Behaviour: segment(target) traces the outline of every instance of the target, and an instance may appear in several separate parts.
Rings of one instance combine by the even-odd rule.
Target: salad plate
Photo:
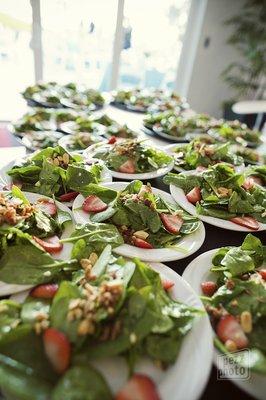
[[[190,400],[195,400],[199,398],[209,376],[213,351],[211,343],[212,336],[209,322],[200,301],[188,284],[179,276],[163,264],[148,265],[138,260],[133,261],[111,255],[111,246],[107,245],[99,255],[91,257],[91,267],[89,275],[83,267],[76,271],[72,280],[64,280],[49,286],[50,298],[43,296],[48,293],[48,285],[40,285],[32,289],[26,299],[18,296],[0,302],[3,317],[8,329],[3,332],[0,339],[1,372],[0,379],[0,389],[13,398],[36,398],[36,394],[44,398],[61,399],[69,392],[72,398],[84,398],[89,397],[104,400],[124,398],[132,394],[132,384],[135,395],[144,393],[151,399],[180,399],[185,390]],[[92,294],[97,299],[96,303],[91,300]],[[13,351],[19,347],[19,352]],[[15,324],[14,319],[20,320]],[[39,318],[40,312],[43,318]]]
[[[206,168],[211,165],[214,165],[220,162],[225,162],[236,167],[237,170],[242,170],[244,167],[244,161],[242,157],[235,154],[229,142],[227,143],[214,143],[210,137],[206,136],[202,137],[196,138],[189,143],[183,143],[173,144],[165,147],[174,158],[175,160],[175,165],[174,169],[179,172],[182,172],[187,170],[202,169]]]
[[[74,223],[72,214],[69,208],[63,204],[48,197],[34,193],[26,192],[21,192],[18,187],[13,187],[12,191],[0,191],[2,210],[3,213],[4,202],[3,199],[9,199],[9,195],[12,200],[11,203],[7,202],[6,205],[10,209],[8,218],[3,214],[0,221],[1,229],[1,236],[6,234],[10,228],[10,234],[17,234],[17,231],[25,232],[33,235],[32,238],[36,238],[37,244],[50,254],[50,250],[44,249],[47,243],[49,248],[49,240],[51,235],[51,243],[57,245],[59,239],[64,239],[69,237],[74,230]],[[51,257],[57,260],[69,260],[71,257],[72,243],[65,243],[57,249],[55,245],[55,250],[51,249]],[[34,285],[26,285],[10,283],[0,281],[0,296],[6,296],[6,295],[22,291]],[[29,211],[29,217],[26,218],[18,214],[18,211],[14,211],[17,206],[20,214],[24,212],[20,208],[23,201],[28,201],[30,205],[34,205],[38,211],[38,216],[34,222],[34,215],[30,216],[31,210]],[[60,236],[54,236],[56,232],[54,229],[60,228]],[[54,215],[50,215],[50,212],[56,213],[56,220]],[[51,220],[51,229],[49,226],[49,220]],[[6,257],[4,249],[3,258]],[[2,258],[2,266],[5,264]],[[18,218],[16,223],[14,218]],[[48,226],[51,231],[49,234]],[[27,251],[25,246],[25,253]],[[30,252],[31,246],[28,251]],[[20,279],[18,276],[16,279]]]
[[[101,160],[103,161],[113,177],[120,179],[132,180],[137,179],[143,180],[156,178],[164,175],[168,172],[172,170],[174,161],[172,157],[164,152],[162,148],[149,145],[140,140],[135,140],[129,139],[125,140],[121,140],[113,138],[114,140],[105,141],[91,146],[85,150],[84,155],[90,157]]]
[[[176,202],[190,214],[196,216],[203,221],[220,228],[231,230],[244,232],[261,231],[266,230],[266,225],[263,204],[265,193],[264,189],[249,179],[242,173],[235,173],[233,169],[226,164],[219,164],[202,172],[194,171],[187,171],[180,174],[169,174],[164,177],[164,182],[170,185],[170,192]],[[217,174],[224,174],[224,185],[227,176],[230,187],[229,190],[217,179]],[[205,175],[209,181],[209,172],[212,176],[212,182],[216,182],[215,192],[212,193],[215,183],[211,184],[210,189],[208,182],[205,189]],[[205,198],[202,199],[202,186]],[[246,191],[251,194],[247,198]],[[252,214],[251,207],[255,207]],[[249,209],[248,213],[242,210]],[[233,211],[228,211],[230,206]],[[247,182],[250,182],[248,187]]]
[[[88,132],[79,132],[70,135],[66,135],[62,137],[58,140],[58,145],[64,148],[68,151],[71,152],[73,151],[78,152],[82,152],[88,147],[96,143],[101,142],[104,140],[102,136],[95,135]]]
[[[80,189],[90,183],[107,182],[111,181],[112,177],[108,169],[104,166],[102,162],[96,162],[84,159],[81,155],[67,152],[62,146],[50,147],[36,152],[25,158],[10,163],[0,171],[0,183],[2,188],[8,187],[13,183],[20,186],[23,191],[33,192],[37,192],[41,195],[45,195],[49,197],[55,196],[58,200],[68,206],[72,205],[74,197],[78,194]]]
[[[166,230],[160,221],[160,217],[158,212],[154,210],[149,218],[148,214],[151,210],[146,206],[141,213],[147,214],[146,224],[158,222],[158,227],[152,229],[158,233],[146,233],[149,228],[145,228],[143,224],[137,224],[132,228],[127,228],[124,224],[124,216],[120,222],[120,216],[115,216],[116,209],[113,206],[119,192],[129,190],[134,194],[134,191],[139,194],[142,187],[142,196],[146,190],[146,186],[139,181],[134,181],[130,184],[123,182],[118,182],[108,183],[98,190],[93,184],[90,191],[86,190],[86,198],[96,198],[95,193],[97,192],[102,198],[109,197],[109,204],[107,210],[95,214],[84,211],[85,196],[79,195],[75,200],[73,206],[73,213],[75,221],[79,224],[83,225],[90,222],[103,222],[111,218],[109,225],[119,223],[117,225],[121,232],[121,238],[114,249],[115,253],[128,257],[137,257],[145,261],[157,262],[172,261],[184,258],[196,252],[203,244],[205,237],[205,229],[202,222],[199,223],[197,219],[190,219],[188,214],[184,214],[182,209],[175,210],[183,220],[183,228],[185,233],[180,235],[178,229],[174,229],[175,234],[171,235],[169,230]],[[148,187],[148,191],[159,198],[163,201],[163,208],[167,207],[167,214],[172,206],[174,211],[177,206],[171,195],[158,189]],[[153,244],[147,243],[147,240],[152,241]],[[174,225],[179,222],[173,221]],[[136,231],[137,237],[135,236],[134,231]],[[153,221],[148,222],[148,218]],[[100,195],[103,193],[104,197]]]
[[[263,312],[260,320],[256,316],[257,299],[256,295],[261,289],[260,301],[262,305],[265,297],[265,282],[262,278],[265,269],[265,258],[263,263],[261,255],[262,246],[259,239],[249,234],[240,247],[229,247],[214,249],[200,255],[187,266],[182,276],[190,285],[198,296],[204,296],[203,301],[214,323],[213,335],[215,342],[214,362],[218,368],[222,368],[219,360],[222,352],[235,362],[230,364],[230,377],[227,370],[223,368],[222,373],[233,381],[237,386],[257,399],[265,400],[266,370],[266,361],[265,348],[260,346],[261,340],[265,335],[263,320],[266,316]],[[245,351],[233,348],[229,338],[224,335],[226,324],[233,326],[234,317],[230,314],[237,315],[241,310],[243,315],[239,317],[241,327],[247,332],[240,331],[238,325],[234,324],[237,329],[239,336],[246,340],[246,335],[249,340],[242,343],[251,352],[245,360]],[[252,331],[243,328],[243,316],[249,312],[251,310],[253,322]],[[212,312],[219,314],[219,307],[216,300],[219,293],[225,292],[219,301],[224,309],[224,314],[217,324],[217,318],[212,318]],[[223,280],[219,281],[222,271],[231,273],[225,279],[225,284],[228,288],[226,292]],[[241,366],[247,379],[239,379],[239,365]],[[242,294],[246,286],[252,286],[254,290],[247,294]],[[256,268],[262,275],[253,268],[256,257],[258,257]],[[261,320],[262,328],[260,332],[260,322]],[[241,273],[245,280],[241,280]],[[240,275],[234,276],[237,271]],[[245,301],[249,296],[250,301]],[[251,301],[253,306],[249,308]],[[237,346],[242,347],[240,342]],[[231,263],[228,263],[230,257]],[[227,342],[223,343],[226,338]],[[232,272],[234,268],[233,278]]]

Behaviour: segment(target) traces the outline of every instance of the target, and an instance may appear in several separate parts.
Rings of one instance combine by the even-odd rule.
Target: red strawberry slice
[[[84,201],[82,207],[83,211],[88,212],[96,213],[101,212],[107,209],[108,207],[109,206],[98,197],[99,196],[93,195],[89,195]]]
[[[242,186],[245,190],[249,190],[254,187],[254,179],[251,177],[247,177],[249,178],[246,178]]]
[[[56,329],[52,328],[48,328],[44,333],[43,338],[45,351],[48,358],[57,373],[61,374],[66,371],[70,363],[71,348],[70,343],[67,337],[61,332]]]
[[[69,192],[64,194],[59,197],[59,200],[62,202],[66,202],[74,200],[78,195],[80,193],[76,192],[72,191],[73,192]]]
[[[57,211],[57,208],[55,203],[54,202],[54,201],[48,199],[42,198],[43,199],[38,199],[37,203],[39,207],[41,210],[42,211],[48,215],[52,216],[56,215]]]
[[[211,281],[201,282],[201,288],[204,295],[208,296],[212,296],[217,290],[217,284]]]
[[[220,319],[216,327],[216,332],[218,336],[224,344],[227,340],[231,340],[234,341],[238,349],[242,349],[247,347],[248,343],[248,339],[245,334],[241,326],[237,320],[233,315],[226,315]]]
[[[164,226],[168,232],[175,234],[179,233],[181,227],[183,223],[183,220],[181,216],[177,215],[176,215],[161,213],[160,216]]]
[[[140,238],[134,237],[133,238],[133,242],[135,246],[140,248],[147,249],[153,249],[153,246],[151,244],[144,240]]]
[[[63,247],[63,244],[59,242],[59,238],[56,236],[51,237],[46,239],[45,241],[37,237],[33,236],[33,238],[35,241],[37,243],[47,252],[52,254],[57,253],[61,251]]]
[[[123,173],[134,174],[135,172],[135,166],[133,160],[130,159],[128,160],[123,164],[119,167],[119,172]]]
[[[43,284],[37,286],[31,290],[30,295],[35,298],[42,298],[49,299],[53,298],[56,293],[58,289],[58,285],[56,284]]]
[[[166,291],[171,289],[175,284],[173,281],[167,279],[161,278],[162,285],[163,287]]]
[[[262,269],[258,271],[261,276],[265,281],[266,279],[266,269]]]
[[[202,172],[206,170],[207,168],[203,166],[199,165],[196,169],[197,172]]]
[[[234,223],[252,230],[257,230],[259,229],[259,225],[258,221],[254,218],[250,216],[246,216],[242,217],[235,217],[230,219],[230,221]]]
[[[189,202],[193,204],[195,204],[199,201],[201,200],[201,192],[200,187],[196,187],[191,190],[191,191],[187,193],[186,197]]]
[[[131,378],[120,391],[119,391],[115,397],[115,400],[160,400],[160,398],[155,385],[153,381],[147,376],[140,374],[134,374]]]
[[[111,136],[108,141],[108,144],[113,144],[117,142],[117,138],[115,136]]]

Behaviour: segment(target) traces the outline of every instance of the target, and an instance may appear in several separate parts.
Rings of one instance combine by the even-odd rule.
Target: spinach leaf
[[[52,396],[52,400],[75,400],[79,399],[88,400],[112,400],[112,395],[110,390],[106,382],[99,372],[98,372],[89,365],[76,365],[69,369],[60,380],[57,385],[53,391]]]
[[[107,204],[108,204],[115,200],[117,196],[117,191],[101,186],[97,185],[99,184],[90,183],[86,188],[81,188],[79,191],[86,197],[90,195],[94,195],[98,196],[101,200]]]

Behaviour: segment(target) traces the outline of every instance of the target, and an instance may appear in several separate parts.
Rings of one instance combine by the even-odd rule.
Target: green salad
[[[58,274],[64,266],[71,268],[72,261],[60,262],[54,260],[50,254],[58,254],[63,249],[63,245],[59,240],[65,228],[67,223],[72,222],[71,214],[58,208],[52,199],[39,197],[35,202],[30,202],[23,192],[14,185],[11,192],[2,192],[0,195],[0,281],[7,283],[18,284],[36,284],[48,281]],[[0,287],[0,297],[2,294],[3,286]]]
[[[242,157],[244,161],[245,165],[254,165],[261,164],[265,163],[266,159],[266,155],[263,155],[254,149],[249,148],[244,146],[238,145],[237,144],[234,148],[234,150],[235,154]]]
[[[85,108],[90,110],[94,110],[98,107],[102,107],[105,101],[103,97],[99,91],[92,89],[88,89],[82,86],[79,86],[72,82],[64,85],[61,85],[55,82],[48,82],[46,83],[40,83],[33,86],[28,87],[22,94],[25,99],[31,102],[47,107],[62,108],[62,107],[77,108]]]
[[[129,140],[117,141],[115,140],[110,143],[110,142],[96,145],[93,151],[93,157],[104,161],[106,166],[111,170],[126,173],[133,174],[144,173],[154,171],[167,166],[172,163],[173,159],[172,157],[163,151],[154,147],[149,146],[144,141],[136,140],[127,139]]]
[[[250,229],[259,230],[259,222],[266,224],[266,190],[248,177],[243,173],[237,173],[230,165],[221,163],[209,168],[202,172],[196,172],[189,174],[182,173],[178,174],[170,173],[164,177],[165,184],[172,184],[180,188],[185,192],[187,200],[196,206],[197,214],[204,215],[229,220],[234,223]]]
[[[49,110],[40,108],[24,114],[22,118],[12,124],[15,134],[22,137],[26,133],[31,131],[35,131],[50,130],[55,129],[55,124],[52,119],[53,113]]]
[[[246,175],[247,176],[251,178],[251,185],[252,183],[252,182],[262,186],[265,187],[266,187],[266,165],[263,165],[259,166],[251,166],[247,168],[245,173]]]
[[[232,150],[229,142],[224,144],[218,143],[208,143],[208,141],[196,138],[188,144],[176,145],[169,150],[173,153],[175,161],[175,167],[180,170],[191,170],[202,167],[207,167],[221,162],[225,162],[235,166],[238,166],[244,163],[244,161],[242,157],[235,154]]]
[[[167,111],[165,112],[152,114],[148,114],[144,120],[144,126],[156,132],[160,132],[174,137],[185,137],[187,133],[192,133],[195,131],[199,133],[205,133],[209,128],[211,121],[211,117],[205,114],[197,114],[190,116],[184,113],[177,113],[173,111]]]
[[[113,228],[113,235],[104,233],[102,240],[104,242],[113,236],[118,245],[124,242],[131,245],[145,249],[178,247],[178,242],[184,235],[188,235],[194,232],[199,228],[200,224],[198,219],[188,214],[175,203],[170,203],[157,194],[153,192],[150,185],[145,185],[140,181],[137,180],[132,182],[122,190],[118,191],[97,185],[91,183],[82,193],[85,197],[82,207],[83,211],[89,214],[89,220],[91,224],[104,222],[109,229]],[[75,242],[81,237],[88,237],[86,232],[90,232],[91,226],[87,227],[77,229],[68,241]],[[117,236],[117,228],[119,232],[120,240]]]
[[[15,165],[7,172],[13,181],[20,184],[22,190],[32,192],[39,193],[50,197],[54,195],[61,201],[66,201],[70,200],[71,196],[77,195],[77,193],[91,183],[97,183],[101,181],[101,175],[103,170],[103,166],[98,164],[88,165],[80,155],[72,155],[63,148],[58,146],[53,148],[49,147],[41,151],[35,153],[30,157],[24,160],[19,164]]]
[[[245,146],[248,145],[251,147],[257,147],[262,143],[261,138],[261,132],[254,130],[250,129],[244,124],[229,124],[228,122],[224,122],[221,126],[216,129],[210,129],[209,133],[213,136],[219,141],[235,143],[240,144]]]
[[[78,151],[83,150],[92,145],[100,142],[104,140],[102,136],[88,132],[75,132],[74,134],[66,136],[64,139],[65,142],[64,147],[69,151]]]
[[[51,276],[47,284],[35,286],[22,304],[12,300],[0,300],[0,388],[8,398],[39,400],[62,400],[84,399],[105,400],[118,399],[128,391],[127,384],[118,394],[112,393],[103,375],[92,365],[92,361],[121,356],[126,360],[131,378],[140,390],[148,387],[150,398],[159,399],[156,387],[152,380],[144,375],[134,374],[135,364],[143,356],[147,357],[159,367],[165,369],[176,361],[184,338],[191,329],[196,318],[200,317],[203,312],[172,299],[159,274],[137,259],[129,261],[121,257],[114,257],[111,252],[111,246],[107,245],[101,254],[87,253],[86,258],[82,258],[77,269],[65,275],[59,272],[57,276]]]
[[[265,339],[266,317],[266,265],[265,248],[259,239],[249,233],[246,237],[240,247],[224,247],[219,249],[214,255],[212,259],[212,267],[210,271],[215,278],[211,281],[206,281],[201,284],[203,294],[204,294],[203,300],[207,311],[210,317],[212,325],[216,333],[215,344],[218,349],[223,353],[228,354],[234,362],[254,372],[262,374],[266,374],[266,348]]]

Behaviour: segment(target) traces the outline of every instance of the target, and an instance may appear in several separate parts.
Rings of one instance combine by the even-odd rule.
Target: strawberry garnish
[[[113,144],[117,142],[117,138],[115,136],[111,136],[108,141],[108,144]]]
[[[61,251],[63,247],[63,244],[59,242],[59,238],[56,236],[51,237],[46,239],[45,241],[37,237],[33,236],[34,241],[40,245],[43,249],[49,253],[53,254]]]
[[[56,215],[57,211],[57,209],[56,205],[53,200],[43,198],[42,199],[38,199],[37,203],[42,212],[46,213],[48,215],[52,216]]]
[[[109,206],[98,197],[99,196],[93,195],[88,195],[90,196],[86,197],[83,203],[82,207],[83,211],[88,212],[96,213],[101,212],[107,209],[108,207]]]
[[[58,289],[58,285],[56,284],[43,284],[37,286],[31,290],[30,295],[35,298],[42,298],[49,299],[53,298],[56,293]]]
[[[161,213],[160,216],[164,226],[168,232],[175,234],[179,233],[181,227],[183,223],[183,220],[181,216],[177,215]]]
[[[161,278],[161,280],[163,288],[167,291],[171,289],[175,284],[173,281],[167,279]]]
[[[242,217],[235,217],[230,219],[230,221],[234,223],[252,230],[257,230],[259,229],[259,225],[258,221],[254,218],[250,216],[246,216]]]
[[[45,352],[49,360],[53,366],[56,372],[60,374],[64,373],[67,369],[69,365],[70,361],[70,357],[71,351],[70,343],[67,337],[61,332],[56,329],[52,328],[48,328],[44,333],[43,337]]]
[[[195,204],[201,200],[201,192],[200,187],[196,187],[191,190],[191,191],[187,193],[186,197],[189,202],[193,204]]]
[[[266,269],[262,269],[258,271],[258,272],[265,281],[266,279]]]
[[[70,192],[63,194],[59,197],[59,200],[62,202],[66,202],[74,200],[78,195],[80,193],[76,192],[72,191],[73,192]]]
[[[217,290],[217,284],[211,281],[201,282],[201,288],[204,295],[208,296],[212,296]]]
[[[160,400],[160,398],[154,383],[148,376],[140,374],[134,374],[131,378],[125,385],[117,394],[115,397],[115,400]]]
[[[242,349],[247,347],[248,343],[248,340],[241,326],[237,320],[233,315],[228,315],[221,317],[216,327],[216,332],[220,340],[224,343],[228,340],[229,340],[233,341],[236,345],[238,349]]]
[[[151,244],[144,240],[140,238],[134,237],[133,238],[133,244],[137,247],[145,249],[153,249],[153,246]]]
[[[134,174],[135,172],[135,166],[133,160],[130,159],[128,160],[119,167],[119,172],[123,173]]]
[[[254,187],[254,179],[251,177],[247,177],[249,178],[246,178],[242,186],[245,190],[249,190]]]

